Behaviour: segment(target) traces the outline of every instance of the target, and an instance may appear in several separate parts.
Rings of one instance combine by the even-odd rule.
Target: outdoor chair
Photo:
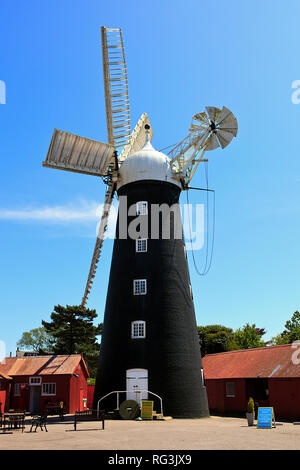
[[[46,425],[47,419],[47,414],[43,414],[43,415],[32,416],[32,421],[30,431],[31,433],[34,426],[35,427],[34,432],[36,432],[38,427],[43,431],[43,427],[47,433],[48,432],[47,429]]]

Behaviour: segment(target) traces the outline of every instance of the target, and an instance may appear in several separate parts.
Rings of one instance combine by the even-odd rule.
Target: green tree
[[[300,340],[300,315],[299,311],[295,311],[290,320],[288,320],[285,324],[285,329],[284,331],[273,338],[272,339],[272,344],[286,344],[291,343],[297,340]]]
[[[21,339],[17,342],[17,346],[21,349],[29,349],[40,353],[44,352],[48,352],[52,351],[53,341],[53,337],[48,333],[44,327],[39,327],[23,333]]]
[[[277,335],[276,336],[271,338],[271,339],[268,343],[269,346],[273,346],[277,345],[286,344],[286,340],[282,337],[282,333],[281,333]]]
[[[47,332],[54,338],[53,352],[57,354],[82,354],[87,364],[91,377],[95,376],[96,372],[100,346],[97,340],[97,336],[101,334],[102,330],[102,324],[94,325],[93,322],[97,316],[96,310],[86,309],[82,310],[80,306],[66,306],[56,305],[51,315],[51,322],[41,321]]]
[[[202,358],[207,354],[222,352],[228,351],[234,349],[238,349],[238,347],[234,340],[234,334],[232,329],[221,325],[209,325],[205,326],[197,326]]]
[[[239,349],[247,349],[261,347],[265,346],[265,342],[261,338],[266,332],[264,328],[259,328],[254,324],[250,325],[248,322],[245,326],[234,331],[234,340],[237,345]]]

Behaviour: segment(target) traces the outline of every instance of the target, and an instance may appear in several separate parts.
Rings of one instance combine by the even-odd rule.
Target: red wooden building
[[[203,359],[204,374],[210,410],[220,413],[245,413],[248,399],[250,395],[259,406],[273,406],[276,418],[300,420],[300,345],[287,344],[278,346],[241,350],[215,354],[208,354]]]
[[[8,408],[9,403],[9,399],[11,387],[11,384],[12,378],[3,373],[0,373],[0,412],[4,412],[4,410]]]
[[[32,412],[38,412],[44,410],[50,406],[55,406],[62,402],[67,413],[72,413],[84,409],[86,403],[87,393],[87,379],[89,375],[85,362],[81,355],[50,355],[48,356],[24,357],[12,357],[6,358],[0,365],[0,381],[1,385],[0,398],[0,402],[5,403],[5,409],[20,409]]]

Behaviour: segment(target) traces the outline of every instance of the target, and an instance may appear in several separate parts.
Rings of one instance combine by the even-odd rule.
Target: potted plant
[[[254,402],[253,398],[250,397],[248,401],[247,407],[246,418],[247,416],[248,426],[252,426],[254,425],[255,415],[255,411]]]

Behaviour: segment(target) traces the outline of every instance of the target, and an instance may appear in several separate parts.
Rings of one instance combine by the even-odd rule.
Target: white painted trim
[[[41,396],[56,396],[56,382],[44,382],[42,385]],[[54,385],[54,387],[55,393],[47,393],[44,391],[44,387],[48,386],[50,385]]]
[[[29,385],[32,386],[41,386],[42,382],[42,378],[40,377],[32,376],[34,377],[29,377]]]
[[[136,215],[138,216],[143,215],[147,215],[148,213],[148,202],[146,201],[140,201],[136,203]]]
[[[133,294],[136,295],[146,295],[147,293],[147,280],[145,279],[137,279],[133,280]],[[136,292],[137,289],[136,288],[138,284],[143,282],[145,284],[140,284],[145,286],[145,292]]]
[[[146,322],[141,320],[131,321],[131,338],[134,339],[142,339],[146,338]],[[143,335],[139,335],[135,336],[134,334],[134,330],[135,330],[134,326],[140,326],[138,325],[143,325]],[[138,329],[139,331],[139,328]]]
[[[141,239],[136,239],[136,253],[144,253],[148,251],[148,239],[144,238],[139,238]],[[137,249],[139,248],[139,242],[147,242],[145,244],[145,249]],[[142,243],[140,243],[140,245],[144,246],[143,245]]]

